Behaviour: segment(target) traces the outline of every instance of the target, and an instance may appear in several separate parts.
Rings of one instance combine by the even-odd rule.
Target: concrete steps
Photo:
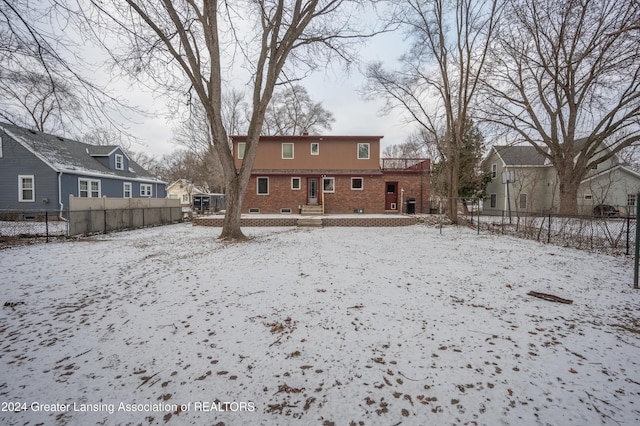
[[[310,218],[302,218],[298,219],[297,224],[297,226],[302,227],[319,227],[323,226],[323,223],[322,218],[312,217],[308,217]]]
[[[301,215],[306,216],[321,216],[323,212],[322,206],[320,205],[303,205],[301,209]]]

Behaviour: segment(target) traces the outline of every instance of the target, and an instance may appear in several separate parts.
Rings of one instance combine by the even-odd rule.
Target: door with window
[[[307,178],[308,190],[308,204],[313,205],[317,205],[318,203],[318,180],[317,176],[312,178]]]
[[[398,210],[398,182],[386,182],[385,187],[385,210]]]

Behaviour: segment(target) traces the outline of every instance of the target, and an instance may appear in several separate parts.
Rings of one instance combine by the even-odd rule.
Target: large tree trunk
[[[577,199],[580,180],[569,177],[563,178],[560,174],[559,191],[560,202],[559,207],[559,213],[562,215],[578,215],[578,206]]]
[[[228,182],[226,189],[226,211],[223,223],[223,227],[219,239],[226,240],[245,240],[246,238],[241,229],[241,215],[244,195],[244,191],[246,188],[246,184],[242,185],[240,174],[235,177]]]

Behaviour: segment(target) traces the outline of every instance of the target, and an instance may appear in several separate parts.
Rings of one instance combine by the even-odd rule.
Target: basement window
[[[290,208],[281,208],[280,211],[281,214],[290,214],[292,213],[292,209]]]
[[[260,213],[260,209],[258,208],[249,208],[249,213]]]

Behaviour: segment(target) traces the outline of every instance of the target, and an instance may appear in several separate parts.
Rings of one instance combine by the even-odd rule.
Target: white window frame
[[[246,142],[239,142],[237,145],[237,153],[238,159],[244,159],[244,156],[246,148]],[[241,148],[242,146],[242,150]]]
[[[118,170],[124,170],[124,156],[120,154],[115,154],[114,159],[115,157],[115,168]]]
[[[182,197],[182,201],[180,201],[184,204],[189,204],[190,202],[190,198],[189,194],[183,194]]]
[[[301,190],[301,178],[299,177],[291,177],[291,190]],[[297,188],[294,184],[295,181],[297,181]]]
[[[84,178],[78,178],[78,198],[97,198],[101,197],[101,182],[100,180]],[[82,197],[82,191],[81,186],[82,182],[86,182],[87,190],[86,188],[87,195]],[[93,184],[97,182],[97,194],[94,195]]]
[[[322,180],[322,189],[324,193],[335,193],[335,178],[333,177],[323,177]],[[329,185],[330,189],[327,189],[327,183],[330,182],[332,183]]]
[[[364,178],[362,177],[351,177],[351,190],[361,191],[364,190]],[[355,180],[359,180],[361,184],[359,188],[354,187],[354,181],[357,181]]]
[[[360,159],[366,160],[370,159],[370,143],[358,143],[357,146],[357,158]],[[363,147],[366,146],[367,152],[367,157],[361,156],[361,147]]]
[[[123,198],[132,198],[133,190],[133,186],[131,182],[124,182],[123,185]]]
[[[637,198],[637,194],[633,193],[628,193],[627,196],[627,206],[631,207],[632,206],[636,206]]]
[[[269,195],[269,177],[257,177],[256,180],[256,194],[259,195]],[[266,193],[264,193],[260,192],[260,181],[262,180],[266,180]]]
[[[491,178],[492,180],[496,178],[497,178],[497,163],[496,165],[495,163],[491,165]]]
[[[18,175],[18,198],[19,202],[35,202],[35,180],[34,175]],[[31,198],[24,198],[24,191],[31,189]],[[31,188],[25,188],[23,180],[30,180],[31,184]]]
[[[310,144],[310,155],[319,155],[319,151],[320,145],[318,142],[313,142],[311,143]],[[315,147],[315,151],[314,149]]]
[[[149,197],[149,198],[153,197],[153,185],[151,184],[142,184],[141,182],[140,187],[140,197]]]
[[[526,193],[520,193],[518,197],[518,206],[519,210],[526,210],[527,208],[528,201],[527,197],[528,198]],[[523,205],[523,196],[524,198],[524,208]]]
[[[292,143],[282,143],[281,146],[281,158],[286,160],[293,159],[294,159],[295,155],[294,154],[294,144]],[[285,146],[291,146],[291,155],[290,157],[286,157],[285,154]]]

